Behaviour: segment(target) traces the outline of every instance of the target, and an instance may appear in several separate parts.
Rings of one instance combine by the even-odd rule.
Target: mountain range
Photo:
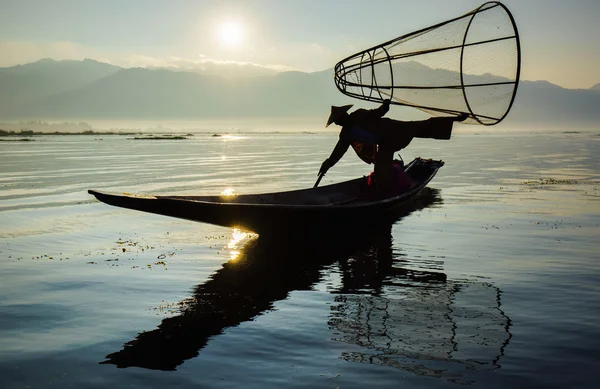
[[[244,77],[224,77],[213,74],[169,69],[123,68],[89,59],[81,61],[57,61],[45,59],[33,63],[0,69],[0,120],[35,119],[53,120],[58,119],[78,120],[93,119],[214,119],[264,117],[326,117],[331,106],[358,102],[338,92],[334,84],[332,70],[310,73],[290,72]],[[566,89],[546,81],[521,81],[513,107],[505,122],[510,124],[563,125],[574,123],[593,125],[600,123],[600,83],[589,89]],[[422,112],[412,109],[399,109],[405,121],[424,117]]]

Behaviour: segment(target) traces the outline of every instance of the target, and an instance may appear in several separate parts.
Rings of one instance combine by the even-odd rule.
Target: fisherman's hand
[[[329,169],[331,167],[329,159],[326,159],[322,164],[319,171],[318,175],[321,176],[321,175],[325,175],[326,173]]]
[[[462,113],[457,116],[456,116],[454,120],[460,122],[462,122],[468,118],[470,116],[466,113]]]
[[[389,105],[391,104],[391,99],[387,98],[389,99],[385,99],[384,98],[383,103]]]

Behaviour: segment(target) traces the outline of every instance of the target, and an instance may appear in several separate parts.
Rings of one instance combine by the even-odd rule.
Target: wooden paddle
[[[313,187],[314,188],[316,188],[319,184],[322,178],[323,178],[325,174],[324,172],[320,174],[319,174],[318,178],[316,182]]]

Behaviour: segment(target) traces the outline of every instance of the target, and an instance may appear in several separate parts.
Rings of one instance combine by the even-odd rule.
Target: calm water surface
[[[489,387],[597,388],[600,375],[600,141],[598,134],[459,134],[449,141],[416,140],[403,155],[407,161],[418,155],[447,161],[415,208],[399,220],[361,236],[289,237],[283,241],[267,240],[245,232],[111,207],[94,201],[86,189],[136,193],[185,194],[251,193],[312,187],[320,164],[335,145],[336,133],[253,133],[219,137],[199,133],[187,140],[138,141],[122,136],[43,136],[32,142],[0,142],[0,375],[3,388],[78,387],[157,387],[356,388]],[[349,153],[324,178],[322,185],[368,174],[369,168]]]

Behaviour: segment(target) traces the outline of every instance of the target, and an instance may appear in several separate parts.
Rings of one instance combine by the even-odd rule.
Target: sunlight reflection
[[[224,196],[234,196],[234,189],[232,188],[227,188],[221,192],[221,195]]]
[[[229,243],[227,244],[227,248],[230,249],[230,261],[233,261],[237,259],[240,253],[239,249],[252,235],[241,230],[237,228],[233,228],[232,237]]]
[[[223,141],[227,141],[238,140],[244,139],[246,138],[242,136],[230,135],[222,135],[221,139],[223,139]]]
[[[234,227],[232,235],[232,239],[228,244],[228,248],[233,249],[235,249],[241,241],[250,236],[249,235],[249,234],[239,229],[235,228]]]
[[[230,251],[230,261],[235,261],[239,255],[240,253],[241,252],[237,250],[234,250]]]

